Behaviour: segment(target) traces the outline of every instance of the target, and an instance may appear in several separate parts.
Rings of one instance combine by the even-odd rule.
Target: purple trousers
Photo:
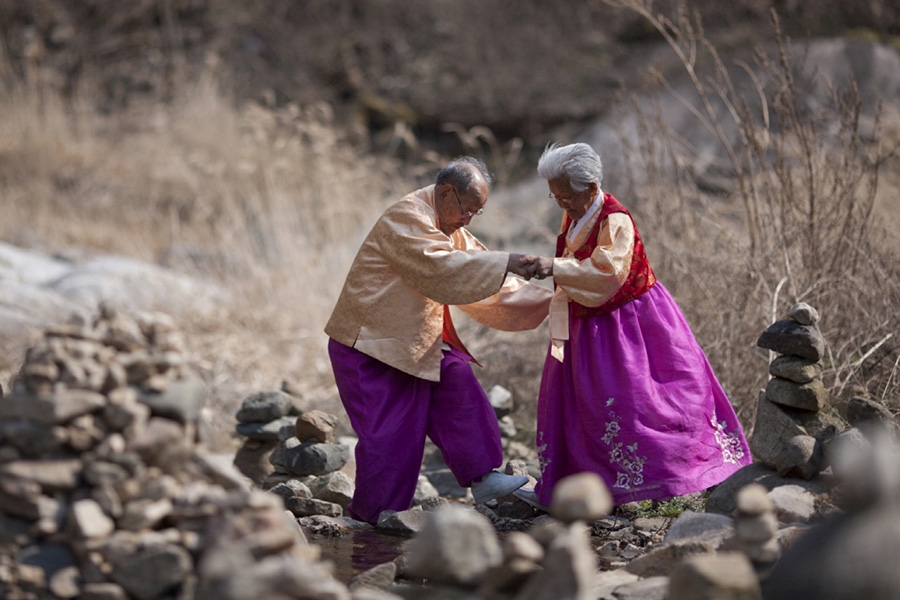
[[[352,518],[376,524],[381,511],[388,510],[402,511],[411,508],[423,459],[426,435],[441,450],[444,460],[461,486],[468,487],[472,480],[500,466],[503,459],[499,427],[496,416],[486,394],[469,366],[470,357],[456,349],[444,350],[439,383],[407,374],[357,350],[330,339],[328,349],[336,383],[342,402],[358,440],[355,452],[356,466],[356,489],[348,510]]]

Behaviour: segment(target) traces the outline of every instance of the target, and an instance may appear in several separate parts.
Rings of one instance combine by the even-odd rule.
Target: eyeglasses
[[[551,193],[549,193],[547,198],[555,200],[558,204],[565,205],[571,205],[575,198],[576,197],[564,197]]]
[[[478,209],[478,210],[473,212],[465,210],[462,205],[457,192],[456,193],[455,187],[451,187],[458,204],[463,217],[468,217],[479,216],[483,214],[484,210],[483,208]]]

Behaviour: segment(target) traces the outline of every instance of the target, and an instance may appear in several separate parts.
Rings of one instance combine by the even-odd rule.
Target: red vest
[[[647,292],[657,281],[647,259],[644,246],[639,233],[635,225],[634,230],[635,239],[630,271],[626,280],[619,290],[605,303],[596,307],[588,307],[572,301],[570,315],[576,318],[585,318],[608,313],[620,307]],[[589,258],[596,247],[599,233],[602,223],[609,214],[616,212],[625,213],[631,220],[631,216],[627,209],[610,194],[605,193],[601,211],[593,228],[585,244],[574,253],[574,257],[581,261]],[[566,215],[564,231],[557,237],[556,256],[561,257],[565,248],[565,238],[571,221]]]

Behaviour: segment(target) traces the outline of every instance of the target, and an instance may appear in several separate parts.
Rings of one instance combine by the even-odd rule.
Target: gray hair
[[[596,183],[600,188],[602,180],[602,163],[599,155],[586,143],[577,143],[561,147],[554,143],[546,147],[538,162],[537,171],[540,176],[548,181],[564,177],[568,180],[573,191],[582,192],[592,183]]]
[[[484,162],[471,156],[460,156],[449,162],[438,174],[436,180],[436,185],[440,186],[447,183],[451,184],[461,195],[470,189],[476,178],[476,172],[481,174],[489,189],[493,182],[493,178]]]

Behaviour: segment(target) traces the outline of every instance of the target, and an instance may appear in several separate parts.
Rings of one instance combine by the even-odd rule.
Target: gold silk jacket
[[[448,236],[439,229],[434,203],[434,184],[409,194],[388,208],[375,224],[356,255],[325,331],[328,336],[402,371],[427,380],[439,381],[442,355],[443,305],[454,305],[481,324],[504,331],[518,331],[536,328],[548,314],[552,291],[505,274],[510,253],[488,250],[463,227]]]

